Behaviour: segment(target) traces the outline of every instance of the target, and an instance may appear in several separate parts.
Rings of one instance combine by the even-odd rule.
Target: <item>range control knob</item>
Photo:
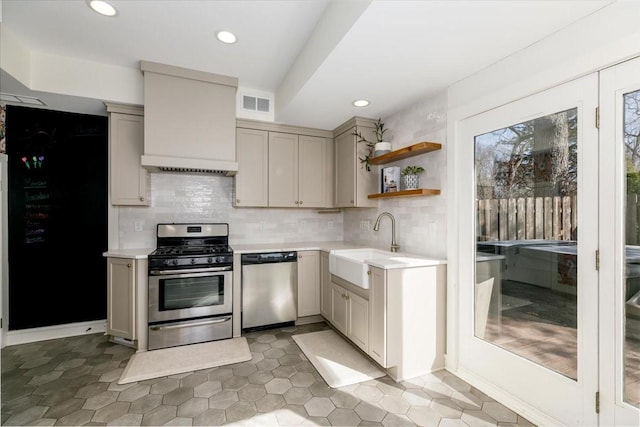
[[[190,261],[190,262],[193,266],[196,262],[196,259],[194,258],[193,257]]]
[[[214,259],[215,258],[209,257],[207,259],[207,263],[209,263],[209,264],[213,263]]]
[[[179,262],[178,261],[177,259],[173,259],[171,262],[171,264],[175,265],[176,266],[177,266]]]

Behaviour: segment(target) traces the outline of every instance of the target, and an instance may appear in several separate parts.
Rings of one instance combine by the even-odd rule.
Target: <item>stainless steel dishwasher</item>
[[[242,269],[241,273],[242,295],[242,330],[248,330],[263,329],[269,327],[282,326],[295,323],[297,315],[297,252],[274,252],[268,253],[243,254],[241,258]]]

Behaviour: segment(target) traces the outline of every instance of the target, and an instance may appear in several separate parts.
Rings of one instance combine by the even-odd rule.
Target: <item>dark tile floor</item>
[[[1,415],[2,425],[268,425],[281,426],[314,425],[375,425],[392,426],[413,425],[447,427],[452,426],[531,425],[528,421],[448,372],[442,371],[399,383],[386,377],[336,389],[329,387],[293,341],[291,335],[329,328],[325,323],[275,329],[246,334],[253,358],[247,362],[123,385],[116,384],[134,350],[111,342],[102,333],[6,347],[1,351]]]

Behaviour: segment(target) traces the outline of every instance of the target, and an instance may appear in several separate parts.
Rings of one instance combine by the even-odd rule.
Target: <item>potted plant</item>
[[[362,136],[361,132],[355,131],[351,133],[358,138],[358,142],[366,143],[368,149],[366,157],[360,157],[359,159],[363,167],[366,167],[366,171],[370,171],[370,164],[369,159],[374,156],[376,157],[387,153],[391,151],[391,144],[383,140],[385,132],[389,131],[386,128],[380,117],[374,125],[374,133],[377,141],[368,141],[366,138]]]
[[[419,184],[419,174],[423,173],[426,170],[421,166],[406,166],[401,170],[401,174],[404,178],[405,189],[417,189]]]

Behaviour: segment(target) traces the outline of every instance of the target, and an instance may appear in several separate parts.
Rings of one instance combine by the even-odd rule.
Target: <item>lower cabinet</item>
[[[348,290],[332,281],[331,283],[331,302],[332,308],[329,320],[335,327],[355,344],[364,351],[368,353],[369,347],[369,301],[355,293]]]
[[[108,257],[107,262],[107,286],[107,334],[113,336],[137,342],[138,349],[146,349],[147,343],[146,319],[147,313],[146,307],[147,303],[147,259]]]
[[[401,381],[444,368],[446,305],[446,264],[415,268],[399,269],[385,269],[370,267],[370,289],[362,289],[328,273],[328,253],[324,262],[321,257],[321,313],[334,327],[387,371],[394,380]]]
[[[369,355],[385,369],[394,380],[401,381],[444,368],[446,307],[446,264],[433,266],[402,269],[382,269],[370,266],[371,285],[369,291],[370,319],[369,328],[371,341]]]
[[[371,268],[370,280],[371,282],[369,297],[370,313],[369,325],[371,330],[369,355],[383,367],[387,366],[386,350],[387,340],[386,342],[387,329],[386,302],[387,284],[385,278],[384,270],[379,268]]]
[[[332,304],[331,300],[332,296],[331,289],[331,275],[329,269],[329,253],[322,251],[320,255],[320,314],[326,319],[330,319],[332,315]]]
[[[298,285],[298,303],[297,307],[298,311],[298,317],[317,315],[321,313],[320,294],[320,256],[318,251],[298,251],[297,269]]]

